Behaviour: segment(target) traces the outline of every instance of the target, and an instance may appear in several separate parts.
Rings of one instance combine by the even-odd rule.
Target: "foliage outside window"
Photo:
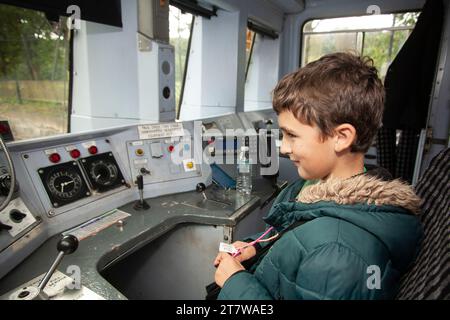
[[[248,29],[247,28],[246,35],[246,68],[245,79],[247,80],[248,71],[250,67],[251,61],[251,57],[253,52],[253,48],[255,39],[256,33]]]
[[[303,39],[302,66],[321,57],[326,54],[341,51],[352,51],[362,55],[370,56],[373,59],[383,81],[389,66],[413,30],[419,16],[420,12],[406,12],[408,13],[375,15],[367,16],[312,20],[305,24],[303,30]]]
[[[42,12],[0,4],[0,119],[9,121],[15,140],[19,140],[65,133],[68,129],[69,64],[70,32],[66,24],[66,18],[61,18],[59,22],[50,22]]]
[[[179,114],[179,108],[182,101],[180,101],[184,78],[186,60],[189,41],[191,34],[191,26],[193,19],[193,14],[184,13],[179,9],[173,6],[170,6],[169,11],[169,22],[170,40],[170,44],[174,46],[175,54],[175,86],[176,108],[176,114]]]

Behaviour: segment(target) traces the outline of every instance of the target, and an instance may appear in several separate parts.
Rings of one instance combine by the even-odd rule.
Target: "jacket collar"
[[[419,214],[420,210],[421,200],[415,193],[411,186],[397,179],[389,181],[384,180],[376,176],[365,174],[344,180],[334,179],[330,179],[326,181],[320,181],[316,184],[305,187],[297,197],[297,201],[304,203],[315,203],[321,201],[330,201],[342,205],[348,205],[361,203],[379,206],[385,205],[401,207],[415,214]]]

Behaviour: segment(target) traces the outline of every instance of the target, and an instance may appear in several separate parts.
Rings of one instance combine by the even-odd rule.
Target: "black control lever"
[[[58,241],[57,246],[58,254],[56,258],[50,268],[42,279],[37,287],[34,286],[26,287],[20,290],[15,296],[16,299],[29,300],[47,300],[48,296],[45,294],[44,289],[47,284],[51,278],[53,274],[59,265],[63,257],[67,255],[71,254],[77,250],[79,242],[75,236],[71,235],[64,236]]]
[[[48,282],[64,256],[71,254],[77,250],[79,242],[77,238],[72,235],[67,235],[60,239],[57,245],[58,255],[49,270],[41,281],[39,285],[38,284],[38,289],[42,292]]]
[[[208,199],[205,193],[206,187],[204,183],[198,183],[196,186],[196,192],[201,193],[202,193],[202,195],[204,199],[204,200],[208,200]]]
[[[3,230],[11,230],[12,228],[13,227],[2,223],[1,221],[0,224],[0,231]]]
[[[143,177],[142,175],[138,175],[136,178],[136,182],[138,187],[139,193],[139,200],[136,201],[133,207],[136,210],[147,210],[151,207],[150,206],[144,199],[143,194],[144,183],[143,182]]]

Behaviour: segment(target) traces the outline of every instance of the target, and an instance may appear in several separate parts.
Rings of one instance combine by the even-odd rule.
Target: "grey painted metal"
[[[100,273],[120,262],[141,249],[150,250],[157,239],[182,225],[193,225],[191,235],[204,234],[208,241],[221,238],[222,232],[219,228],[228,227],[235,228],[243,219],[257,208],[261,201],[271,194],[272,189],[265,179],[255,181],[256,188],[253,196],[249,199],[244,199],[236,195],[235,191],[229,190],[223,193],[218,189],[211,187],[205,189],[209,198],[222,197],[232,202],[231,206],[210,201],[205,201],[200,193],[194,192],[187,192],[159,197],[145,200],[152,206],[150,210],[143,212],[133,210],[133,201],[119,209],[131,214],[129,218],[124,219],[122,224],[110,226],[91,237],[81,241],[78,250],[71,255],[62,260],[59,270],[64,273],[70,265],[80,266],[82,284],[107,299],[127,299],[124,295],[111,285]],[[0,296],[20,286],[27,281],[45,272],[48,268],[56,252],[56,245],[60,237],[54,236],[49,239],[6,276],[0,280]],[[167,237],[169,247],[175,246],[171,242],[171,238],[176,239],[181,235],[175,232]],[[211,250],[204,254],[202,259],[209,257]],[[218,243],[211,243],[212,247],[218,248]],[[197,270],[202,274],[203,270]],[[256,232],[262,230],[252,230]]]
[[[420,169],[422,162],[424,146],[425,146],[426,134],[427,130],[426,129],[422,129],[420,133],[420,134],[416,156],[415,164],[412,181],[412,185],[414,185],[415,186],[419,178]]]
[[[126,141],[135,141],[139,139],[137,126],[134,125],[75,134],[71,134],[10,143],[8,145],[16,167],[17,179],[20,188],[18,195],[23,201],[31,213],[36,217],[37,221],[31,230],[27,230],[13,238],[3,232],[0,238],[2,242],[0,256],[0,277],[2,277],[50,237],[134,200],[139,199],[139,193],[131,178]],[[117,162],[128,185],[102,193],[95,193],[91,196],[59,208],[52,208],[44,188],[37,172],[38,168],[51,165],[45,155],[43,150],[57,148],[63,155],[62,163],[69,160],[63,147],[69,145],[80,146],[82,142],[95,141],[100,150],[111,151],[114,155]],[[194,190],[197,183],[211,184],[211,168],[205,163],[198,165],[198,171],[195,176],[187,179],[165,181],[152,185],[146,185],[144,189],[144,198],[155,197],[165,194]],[[194,124],[184,122],[183,127],[190,133],[194,132]],[[88,155],[84,152],[83,157]]]

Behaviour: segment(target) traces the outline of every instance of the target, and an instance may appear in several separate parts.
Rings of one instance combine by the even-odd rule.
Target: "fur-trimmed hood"
[[[376,176],[365,174],[344,180],[332,179],[324,181],[320,181],[316,184],[305,187],[296,199],[304,203],[314,203],[320,201],[331,201],[343,205],[361,203],[372,204],[380,206],[383,205],[390,205],[404,208],[415,214],[420,214],[420,208],[421,200],[415,193],[411,186],[397,179],[396,180],[386,181]]]
[[[365,230],[370,234],[375,236],[388,248],[393,263],[398,270],[404,270],[415,255],[420,246],[420,241],[423,231],[419,218],[414,213],[419,213],[420,199],[415,194],[412,188],[406,184],[380,175],[379,171],[370,170],[365,174],[342,181],[329,180],[321,181],[314,185],[307,186],[299,193],[305,182],[302,178],[292,184],[280,193],[270,211],[264,219],[266,223],[274,227],[279,232],[300,220],[316,220],[312,225],[321,221],[326,224],[320,236],[326,237],[326,230],[343,221],[358,227],[357,230]],[[342,230],[340,237],[349,238],[349,234]],[[346,244],[351,246],[352,239]],[[366,241],[362,237],[359,241]]]

